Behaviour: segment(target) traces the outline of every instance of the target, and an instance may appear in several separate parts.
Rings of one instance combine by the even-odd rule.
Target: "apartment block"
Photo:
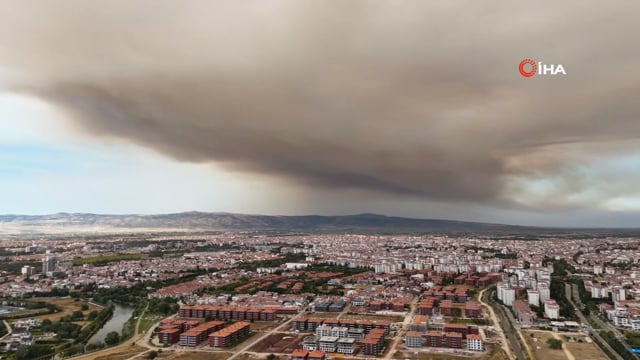
[[[422,335],[420,332],[414,331],[410,331],[406,333],[405,338],[405,346],[409,348],[418,348],[422,347]]]
[[[242,322],[235,323],[221,330],[217,331],[213,333],[208,336],[209,342],[209,346],[219,348],[226,347],[243,337],[250,333],[250,323],[242,321]]]
[[[472,351],[484,351],[484,344],[481,335],[471,334],[467,336],[467,350]]]

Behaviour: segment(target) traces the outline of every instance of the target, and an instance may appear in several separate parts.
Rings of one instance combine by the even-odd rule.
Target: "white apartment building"
[[[337,352],[339,353],[352,355],[355,351],[355,347],[356,339],[350,338],[342,338],[337,341]]]
[[[607,298],[608,298],[609,292],[607,287],[599,284],[593,284],[592,288],[591,289],[591,297],[596,299]]]
[[[513,302],[515,299],[515,289],[510,288],[508,289],[504,289],[503,294],[503,298],[502,300],[504,304],[508,306],[512,306]]]
[[[559,317],[559,306],[554,299],[550,299],[544,302],[544,306],[545,316],[550,319],[558,319]]]
[[[503,283],[497,285],[496,292],[497,298],[502,301],[503,301],[504,297],[504,292],[508,287],[508,285],[506,285]]]
[[[550,291],[548,283],[543,282],[539,282],[538,285],[538,289],[540,300],[539,298],[540,303],[543,303],[548,300],[551,299],[550,295]]]
[[[538,290],[527,289],[527,299],[529,304],[538,307],[540,306],[540,295]]]
[[[317,338],[316,338],[312,336],[308,336],[303,339],[303,341],[302,346],[304,350],[311,351],[315,350],[318,348],[317,345]]]
[[[626,300],[626,291],[624,288],[620,287],[615,287],[611,292],[612,296],[612,300],[615,302],[619,301]]]
[[[470,334],[468,335],[467,336],[467,350],[472,351],[484,351],[484,344],[481,336],[479,335],[474,334]]]
[[[348,337],[348,330],[350,330],[346,327],[333,327],[331,330],[331,337],[344,338]]]
[[[331,326],[322,324],[316,328],[316,336],[318,337],[322,337],[331,336],[332,328]]]
[[[422,347],[422,334],[419,332],[414,331],[410,331],[406,333],[405,338],[405,346],[409,348],[418,348]]]
[[[319,343],[319,349],[324,352],[327,353],[331,353],[336,352],[336,344],[338,340],[338,337],[325,336],[320,338]]]

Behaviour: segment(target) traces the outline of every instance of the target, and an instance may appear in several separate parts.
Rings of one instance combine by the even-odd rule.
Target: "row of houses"
[[[454,284],[459,285],[464,285],[476,287],[485,287],[500,280],[500,273],[494,273],[486,274],[483,276],[472,275],[469,273],[460,275],[454,279]]]
[[[355,352],[355,346],[356,340],[352,338],[341,338],[330,336],[323,336],[318,339],[317,345],[317,349],[318,349],[326,353],[340,353],[350,355]]]
[[[169,318],[161,321],[158,327],[158,339],[160,343],[165,344],[172,344],[177,343],[180,339],[180,334],[185,332],[200,325],[200,322],[196,320],[186,320]]]
[[[250,324],[244,321],[235,323],[226,327],[226,323],[222,321],[211,321],[200,324],[199,322],[191,320],[168,319],[162,321],[158,328],[158,339],[160,343],[167,345],[178,343],[182,346],[194,347],[208,340],[209,346],[214,347],[225,347],[246,335],[250,332]]]
[[[335,301],[324,301],[311,305],[311,310],[317,312],[339,312],[343,311],[347,304],[345,300],[340,299]]]
[[[349,332],[353,329],[363,329],[365,335],[369,333],[374,329],[383,329],[385,336],[389,334],[391,327],[391,322],[384,320],[370,321],[372,320],[354,320],[311,318],[300,317],[292,319],[292,329],[304,332],[316,332],[319,327],[324,326],[323,331],[331,331],[331,328],[336,327],[347,327],[347,338]],[[323,332],[321,336],[334,335],[331,333],[327,334]]]
[[[384,345],[384,339],[385,333],[384,329],[380,329],[376,328],[377,329],[372,329],[362,341],[361,343],[362,347],[362,351],[364,355],[375,355],[383,349]]]
[[[479,329],[477,326],[462,324],[447,323],[449,324],[430,324],[429,330],[441,331],[444,332],[457,333],[461,334],[465,338],[471,334],[475,334],[475,335],[479,334]]]
[[[218,348],[227,347],[242,338],[249,334],[250,330],[250,324],[247,322],[239,322],[233,324],[226,328],[217,331],[213,333],[208,336],[209,340],[209,346]]]
[[[291,356],[291,360],[325,360],[326,355],[325,354],[325,353],[319,350],[314,350],[310,351],[302,349],[297,349],[292,352]]]
[[[484,343],[481,336],[478,334],[472,334],[464,335],[458,332],[432,331],[428,331],[424,333],[413,331],[408,331],[405,336],[405,346],[409,348],[420,348],[425,346],[430,347],[438,347],[458,349],[462,349],[464,344],[466,344],[466,349],[470,351],[484,351]]]
[[[231,320],[240,321],[274,321],[276,318],[276,314],[283,313],[284,309],[291,310],[285,307],[272,309],[273,308],[256,308],[240,306],[236,307],[212,305],[204,305],[188,306],[182,305],[178,312],[178,316],[182,318],[198,318],[202,319],[206,318],[223,320],[227,321]],[[291,309],[295,312],[295,309]]]
[[[325,336],[330,336],[340,338],[351,338],[359,341],[363,339],[365,335],[365,329],[352,327],[352,328],[342,326],[338,326],[320,325],[316,330],[316,336],[320,337]]]
[[[468,299],[468,289],[460,287],[453,287],[450,289],[438,291],[433,289],[424,291],[422,294],[424,298],[432,297],[440,301],[444,300],[448,300],[459,303],[465,303]]]
[[[358,341],[358,339],[351,337],[325,336],[308,336],[303,339],[302,346],[302,350],[307,351],[312,351],[319,350],[325,353],[338,353],[347,355],[351,355],[355,353],[355,346]],[[375,355],[383,348],[385,333],[384,329],[372,329],[365,337],[360,340],[362,347],[362,351],[364,355]]]
[[[384,310],[388,310],[396,312],[404,312],[409,306],[410,302],[402,300],[390,301],[391,302],[384,301],[374,300],[369,303],[368,310],[372,312],[380,311]]]
[[[469,318],[477,318],[481,317],[481,310],[479,305],[473,301],[466,301],[462,303],[447,299],[440,300],[434,297],[427,297],[420,301],[418,305],[417,313],[421,315],[434,315],[434,308],[439,308],[440,315],[447,316],[463,316]]]
[[[632,330],[636,331],[640,330],[640,302],[629,300],[623,301],[614,301],[614,305],[604,303],[599,305],[600,311],[602,311],[613,324],[618,327],[629,328]]]
[[[207,337],[212,333],[224,328],[225,323],[221,321],[211,321],[202,324],[185,332],[180,335],[179,341],[181,346],[187,346],[194,347],[207,340]]]

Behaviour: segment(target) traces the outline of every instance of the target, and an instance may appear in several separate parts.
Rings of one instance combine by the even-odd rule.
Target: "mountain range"
[[[294,232],[350,232],[405,233],[476,233],[521,234],[557,233],[563,230],[500,224],[434,219],[424,219],[397,217],[374,214],[364,214],[337,216],[308,215],[304,216],[279,216],[200,212],[182,212],[182,213],[147,215],[116,215],[81,213],[59,213],[48,215],[0,215],[0,234],[52,233],[116,232],[131,231],[135,232],[146,231],[259,231]]]
[[[467,231],[510,231],[523,230],[522,227],[515,226],[447,220],[420,219],[386,216],[374,214],[365,214],[338,216],[321,216],[317,215],[299,216],[277,216],[198,212],[184,212],[180,213],[151,215],[109,215],[85,213],[59,213],[48,215],[0,215],[0,229],[16,229],[21,228],[25,231],[40,229],[44,232],[51,231],[58,232],[64,229],[74,232],[84,230],[147,230],[151,229],[164,230],[221,230],[244,231],[350,231],[348,230],[396,232]]]

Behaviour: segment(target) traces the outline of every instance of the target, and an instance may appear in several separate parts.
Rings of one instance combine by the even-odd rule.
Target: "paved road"
[[[508,343],[512,351],[507,353],[512,360],[514,353],[517,360],[525,360],[527,359],[515,334],[509,321],[505,316],[503,308],[501,306],[497,306],[497,310],[494,314],[493,307],[486,303],[489,293],[484,290],[482,292],[480,298],[482,303],[490,309],[494,323],[501,328],[501,332],[505,346],[507,345],[506,341],[508,338]],[[496,321],[496,314],[498,322]]]
[[[480,303],[488,309],[493,323],[501,338],[502,347],[506,354],[510,360],[516,359],[512,350],[509,346],[509,341],[506,336],[503,328],[508,329],[510,327],[505,327],[501,325],[501,321],[496,314],[492,306],[487,303],[487,301],[489,294],[486,290],[488,289],[486,288],[480,291],[479,298]]]
[[[581,305],[582,304],[577,292],[577,285],[565,283],[565,293],[566,297],[569,302],[574,308],[576,314],[582,323],[588,326],[590,330],[591,336],[597,339],[598,341],[596,344],[598,347],[601,343],[609,352],[609,353],[613,354],[616,360],[624,360],[591,326],[590,323],[584,315],[576,304],[573,299]],[[571,288],[575,287],[575,289]]]
[[[297,314],[286,321],[282,324],[272,329],[256,339],[241,349],[235,351],[233,355],[226,360],[232,360],[241,354],[247,351],[252,347],[269,336],[282,328],[285,328],[290,325],[294,318],[299,317],[304,315],[305,311],[304,309]]]
[[[598,316],[594,314],[590,314],[589,318],[596,322],[603,330],[607,330],[613,332],[614,336],[624,345],[627,350],[630,350],[631,346],[627,343],[626,338],[618,329],[609,322],[604,321]],[[633,354],[638,360],[638,355]]]
[[[499,305],[504,312],[507,317],[509,321],[513,325],[520,340],[519,344],[524,346],[529,359],[535,359],[535,357],[532,350],[529,346],[529,344],[525,338],[520,328],[518,323],[510,309],[503,305]]]
[[[387,352],[383,359],[387,360],[391,359],[396,350],[398,345],[401,341],[406,329],[407,329],[417,309],[417,297],[414,297],[410,305],[410,310],[405,317],[403,321],[403,325],[402,329],[398,329],[396,335],[393,339],[389,344],[389,349],[387,349]]]
[[[4,340],[5,338],[9,337],[12,333],[12,328],[10,324],[5,320],[3,320],[3,323],[7,330],[7,334],[6,334],[1,338],[0,339]]]

